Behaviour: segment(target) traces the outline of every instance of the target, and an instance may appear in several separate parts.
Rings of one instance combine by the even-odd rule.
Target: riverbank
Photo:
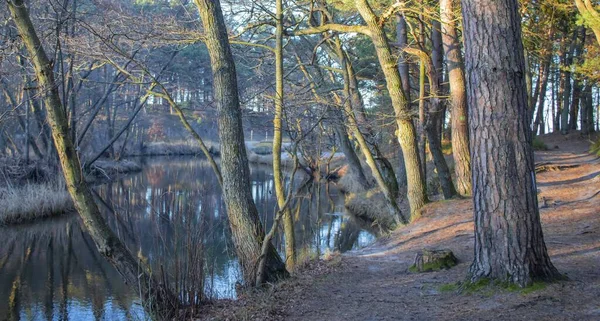
[[[6,226],[32,222],[47,218],[76,212],[74,206],[61,174],[56,172],[58,169],[52,169],[49,165],[42,162],[33,162],[26,164],[16,159],[3,159],[3,166],[0,170],[2,180],[4,184],[0,187],[0,226]],[[91,167],[85,177],[88,183],[96,184],[114,179],[119,176],[142,171],[141,165],[131,160],[123,160],[117,161],[104,159],[96,161]]]
[[[550,150],[536,152],[536,163],[552,164],[537,175],[541,216],[548,250],[554,265],[571,280],[519,290],[505,288],[482,283],[479,289],[460,291],[460,282],[464,281],[473,255],[472,200],[455,200],[432,203],[425,207],[422,218],[361,250],[341,255],[337,258],[316,262],[290,279],[264,290],[244,294],[236,301],[218,301],[208,305],[199,314],[199,320],[249,319],[254,320],[507,320],[587,320],[600,319],[600,306],[597,299],[600,295],[600,243],[598,235],[600,228],[600,160],[589,153],[589,140],[575,135],[568,136],[550,135],[543,137]],[[408,272],[417,252],[424,248],[449,248],[459,258],[459,264],[453,269],[420,274]]]

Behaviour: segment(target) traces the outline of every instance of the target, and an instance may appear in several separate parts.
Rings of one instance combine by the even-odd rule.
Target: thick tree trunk
[[[361,15],[367,24],[378,58],[380,64],[386,79],[386,85],[392,101],[398,128],[397,137],[403,152],[407,178],[407,197],[409,202],[411,213],[411,220],[418,217],[421,209],[428,201],[423,174],[419,163],[418,150],[416,140],[416,134],[410,111],[409,104],[403,91],[401,78],[398,70],[396,60],[392,54],[387,37],[383,28],[379,23],[379,20],[366,0],[355,0],[355,5]]]
[[[544,241],[538,208],[532,145],[532,135],[528,121],[528,102],[526,90],[521,26],[517,0],[464,0],[462,8],[463,15],[467,82],[472,165],[475,232],[474,260],[469,271],[472,282],[485,277],[527,286],[536,280],[547,280],[559,277],[559,273],[550,261]]]
[[[215,0],[195,0],[204,27],[205,41],[210,56],[212,70],[214,77],[213,81],[214,95],[219,115],[218,121],[221,152],[221,169],[223,181],[223,194],[227,209],[233,240],[245,282],[248,286],[255,284],[262,243],[265,233],[259,218],[257,208],[251,196],[248,161],[245,147],[241,112],[238,94],[236,70],[228,39],[227,32],[219,1]],[[265,280],[271,281],[288,274],[284,264],[273,246],[269,245]]]
[[[46,104],[47,112],[47,120],[52,130],[52,134],[59,157],[68,190],[87,230],[95,243],[98,250],[117,270],[128,284],[141,292],[142,298],[148,302],[155,313],[166,313],[168,317],[175,312],[177,300],[166,285],[158,282],[147,267],[137,261],[118,238],[110,229],[102,217],[82,173],[78,157],[70,137],[68,122],[53,75],[52,64],[47,56],[35,31],[26,8],[22,0],[8,0],[8,6],[12,17],[28,51],[35,70],[41,94]]]
[[[440,0],[440,11],[442,26],[442,35],[448,71],[448,79],[450,90],[451,118],[451,123],[452,129],[451,134],[453,157],[455,165],[456,185],[457,192],[461,195],[466,196],[471,194],[471,163],[469,151],[469,133],[467,109],[467,100],[463,60],[461,49],[461,45],[458,34],[454,12],[456,0]]]

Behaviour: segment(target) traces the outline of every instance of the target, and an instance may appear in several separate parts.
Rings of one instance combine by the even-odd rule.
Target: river
[[[235,298],[235,282],[241,282],[239,268],[231,240],[227,216],[219,185],[206,160],[202,158],[179,157],[175,158],[151,158],[142,160],[143,171],[94,187],[97,202],[110,227],[138,258],[149,263],[156,274],[169,280],[184,301],[193,305],[203,299]],[[135,291],[121,281],[119,274],[98,253],[91,239],[81,227],[78,216],[66,214],[60,217],[20,226],[0,228],[0,320],[145,320],[147,317]],[[304,184],[300,174],[296,180],[297,197],[290,203],[295,222],[296,243],[300,259],[318,257],[329,251],[343,252],[365,246],[374,240],[374,234],[344,214],[343,195],[333,184],[321,183]],[[263,223],[271,227],[276,207],[271,168],[262,166],[251,166],[252,193]],[[282,254],[283,236],[279,232],[273,242]]]

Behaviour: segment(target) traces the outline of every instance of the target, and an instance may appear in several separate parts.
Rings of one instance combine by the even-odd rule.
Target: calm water
[[[110,226],[140,260],[147,261],[157,273],[165,275],[188,304],[203,298],[235,298],[235,283],[240,281],[240,272],[231,241],[227,217],[219,186],[208,164],[201,158],[160,158],[144,161],[144,171],[95,188],[98,203]],[[30,225],[0,229],[0,320],[143,320],[147,318],[135,292],[122,282],[117,272],[98,254],[92,241],[82,228],[76,215],[66,216]],[[302,176],[296,179],[299,192],[291,207],[296,223],[296,237],[300,255],[305,257],[319,255],[326,251],[346,251],[368,245],[374,238],[373,234],[361,228],[358,223],[344,215],[343,196],[333,185],[313,184],[301,186]],[[266,167],[252,167],[252,193],[263,222],[270,227],[276,208],[271,171]],[[274,244],[281,252],[283,241],[279,232]]]

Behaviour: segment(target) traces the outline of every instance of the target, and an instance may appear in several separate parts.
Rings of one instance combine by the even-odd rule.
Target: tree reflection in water
[[[197,304],[204,298],[235,298],[235,283],[240,281],[240,273],[230,238],[228,223],[219,185],[207,162],[198,158],[156,158],[144,162],[144,170],[140,173],[95,187],[96,199],[110,227],[139,259],[149,262],[155,272],[168,278],[183,301],[189,304]],[[65,216],[32,224],[0,229],[0,320],[100,320],[144,320],[145,316],[136,294],[122,282],[118,274],[98,253],[88,235],[83,231],[76,215]],[[306,183],[297,178],[297,196],[291,205],[295,221],[297,247],[318,256],[328,250],[347,251],[367,244],[372,241],[374,233],[354,220],[343,215],[343,196],[333,185]],[[252,193],[265,226],[271,226],[276,209],[271,168],[253,166],[251,170]],[[283,253],[283,235],[279,232],[273,241],[278,250]]]

